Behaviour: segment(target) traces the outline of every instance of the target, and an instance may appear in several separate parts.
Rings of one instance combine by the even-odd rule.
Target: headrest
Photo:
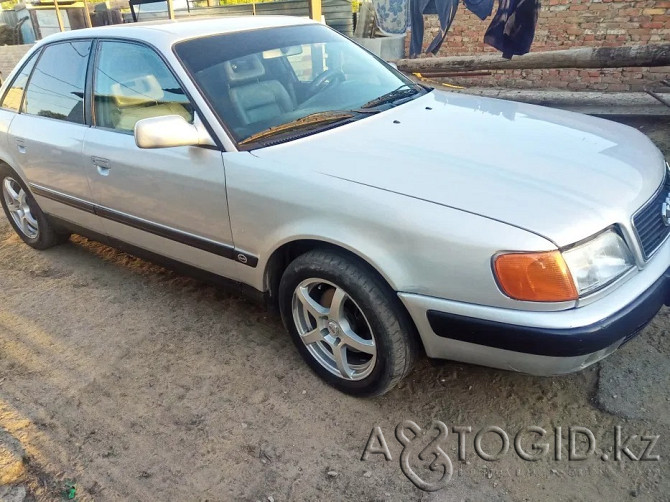
[[[259,78],[265,74],[265,69],[256,53],[233,60],[224,62],[223,65],[224,70],[229,83],[240,83]]]
[[[151,103],[155,104],[163,99],[164,95],[163,89],[154,75],[145,75],[134,79],[112,84],[111,89],[116,105],[120,107],[139,106]]]

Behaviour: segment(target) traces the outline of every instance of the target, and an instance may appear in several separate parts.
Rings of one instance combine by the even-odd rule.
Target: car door
[[[193,105],[169,67],[153,48],[139,43],[116,40],[103,40],[98,43],[93,70],[93,126],[86,135],[84,148],[89,180],[98,213],[104,218],[105,231],[111,237],[141,248],[196,267],[227,276],[235,257],[228,213],[222,152],[218,148],[190,146],[152,149],[141,149],[136,145],[133,130],[138,120],[167,115],[179,115],[189,122],[198,122]]]
[[[84,227],[99,231],[100,222],[93,212],[92,197],[88,183],[82,151],[84,137],[88,128],[85,116],[85,83],[92,41],[75,39],[49,45],[43,48],[29,78],[19,113],[11,122],[8,133],[8,149],[12,157],[11,161],[21,170],[29,183],[30,188],[44,212]]]
[[[18,155],[17,148],[13,145],[9,150],[8,134],[11,123],[20,110],[23,99],[25,88],[39,55],[40,51],[36,50],[21,66],[14,76],[12,81],[7,87],[0,103],[0,132],[2,141],[0,143],[0,154],[4,160],[14,159]],[[15,162],[13,166],[18,166]]]

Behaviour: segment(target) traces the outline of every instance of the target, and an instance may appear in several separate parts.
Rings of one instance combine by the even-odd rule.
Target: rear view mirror
[[[176,115],[167,115],[139,120],[135,125],[134,132],[135,141],[138,147],[147,149],[154,148],[164,148],[182,146],[215,145],[209,135],[203,128],[196,125],[188,123],[182,116]]]
[[[285,57],[298,55],[303,52],[302,47],[303,46],[298,45],[294,46],[290,46],[276,49],[267,50],[262,52],[262,59],[272,59],[281,57]]]

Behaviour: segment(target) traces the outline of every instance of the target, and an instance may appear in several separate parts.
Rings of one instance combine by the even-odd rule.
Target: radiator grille
[[[670,184],[667,176],[665,183],[661,189],[652,200],[651,200],[633,217],[633,222],[645,259],[650,258],[669,234],[670,232],[670,226],[666,226],[663,220],[662,213],[662,206],[669,194],[670,190]]]

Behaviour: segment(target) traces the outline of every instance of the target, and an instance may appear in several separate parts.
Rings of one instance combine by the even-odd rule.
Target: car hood
[[[560,247],[590,236],[615,223],[629,225],[632,214],[652,196],[662,182],[665,170],[663,156],[645,135],[632,128],[609,121],[569,112],[527,104],[439,91],[433,91],[407,103],[359,121],[300,139],[253,151],[254,155],[285,164],[306,166],[314,172],[474,213],[525,229],[548,238]]]

